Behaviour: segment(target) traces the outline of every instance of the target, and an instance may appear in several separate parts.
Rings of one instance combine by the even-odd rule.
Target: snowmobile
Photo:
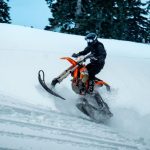
[[[71,84],[72,86],[72,90],[76,93],[80,95],[80,102],[76,104],[76,107],[82,112],[93,120],[97,122],[102,122],[112,117],[113,115],[110,111],[108,106],[99,93],[96,89],[100,87],[105,86],[108,92],[109,90],[110,92],[110,88],[109,84],[108,84],[102,80],[96,77],[95,78],[94,80],[93,91],[89,90],[89,83],[90,81],[88,79],[84,85],[82,81],[84,73],[87,71],[85,63],[87,59],[88,59],[93,56],[91,54],[84,57],[79,57],[78,60],[75,60],[69,57],[66,57],[60,58],[66,60],[71,63],[71,66],[64,71],[57,77],[52,80],[51,85],[49,88],[45,82],[45,75],[43,70],[40,70],[38,73],[38,79],[43,88],[49,93],[56,97],[57,97],[63,100],[67,100],[66,99],[57,93],[56,93],[54,89],[56,85],[56,84],[60,83],[66,78],[70,75],[72,76]],[[96,105],[89,102],[89,99],[93,99],[93,101],[96,101]]]

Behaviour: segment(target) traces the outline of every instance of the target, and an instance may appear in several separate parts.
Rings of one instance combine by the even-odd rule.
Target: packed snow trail
[[[93,123],[85,119],[77,116],[73,116],[66,114],[49,110],[44,108],[38,107],[34,107],[36,106],[30,104],[14,103],[18,100],[8,97],[9,96],[0,95],[1,100],[0,101],[0,148],[10,149],[26,149],[24,150],[31,149],[49,149],[50,147],[55,148],[61,147],[61,149],[68,147],[76,149],[104,149],[110,150],[114,149],[129,150],[137,150],[144,149],[144,145],[140,144],[141,143],[136,143],[136,139],[131,139],[127,137],[124,137],[110,128],[105,125]],[[9,140],[10,142],[5,141],[5,139]],[[26,147],[23,145],[26,144]]]

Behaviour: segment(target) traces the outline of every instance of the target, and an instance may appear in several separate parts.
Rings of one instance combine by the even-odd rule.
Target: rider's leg
[[[95,81],[94,83],[95,75],[99,73],[102,68],[103,67],[99,64],[95,63],[91,63],[86,66],[89,74],[89,87],[88,91],[91,95],[93,93],[94,87]]]

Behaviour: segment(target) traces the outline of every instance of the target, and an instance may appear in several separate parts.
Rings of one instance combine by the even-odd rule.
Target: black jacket
[[[101,42],[97,41],[91,45],[89,45],[82,51],[77,54],[81,55],[85,55],[91,52],[91,53],[93,56],[94,57],[90,59],[91,63],[99,63],[104,62],[107,54],[103,44]]]

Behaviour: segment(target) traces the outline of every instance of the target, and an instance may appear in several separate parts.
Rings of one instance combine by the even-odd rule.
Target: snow
[[[70,81],[70,77],[66,79],[56,88],[62,96],[67,97],[66,102],[52,96],[45,92],[39,84],[37,77],[40,69],[45,71],[47,84],[50,84],[51,80],[58,75],[70,65],[59,58],[66,56],[71,56],[73,52],[78,52],[84,49],[86,43],[83,36],[71,35],[45,31],[26,27],[4,24],[0,24],[0,105],[0,149],[21,149],[25,150],[32,149],[66,149],[78,150],[109,149],[149,149],[150,145],[150,130],[149,126],[150,122],[150,94],[149,90],[150,78],[150,45],[132,42],[115,40],[99,39],[105,46],[107,51],[107,57],[105,67],[98,76],[100,78],[109,83],[112,88],[112,92],[108,93],[105,89],[99,91],[109,106],[114,115],[110,121],[104,124],[99,124],[89,121],[89,119],[78,111],[75,106],[78,96],[71,90]]]

